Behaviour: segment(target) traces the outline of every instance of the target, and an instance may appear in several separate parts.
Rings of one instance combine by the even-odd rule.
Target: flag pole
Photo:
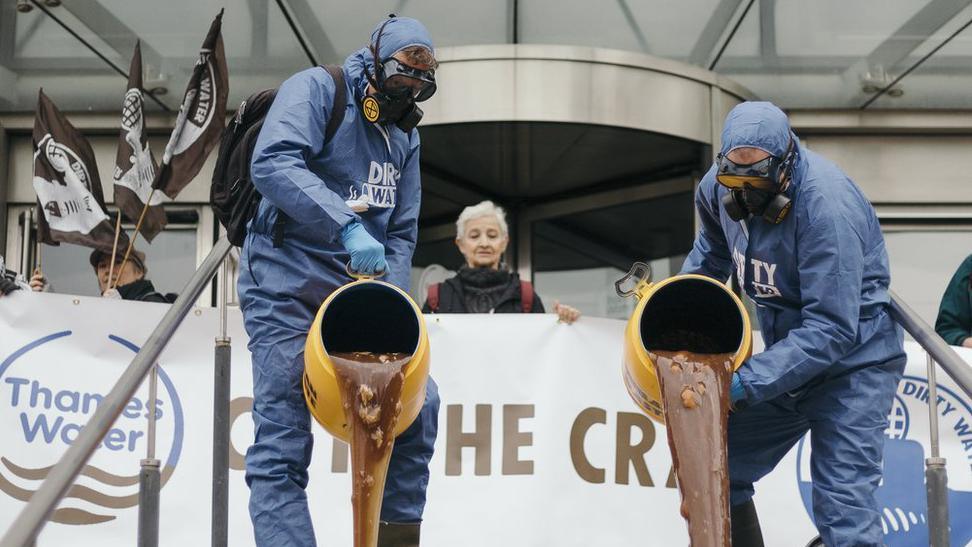
[[[38,229],[35,229],[36,251],[36,271],[41,271],[42,263],[42,243],[40,235],[39,225],[40,221],[38,217],[37,223],[38,225]],[[41,216],[44,213],[38,208],[38,212]]]
[[[156,190],[153,188],[142,209],[133,234],[129,241],[129,243],[122,263],[119,268],[119,278],[125,266],[134,247],[134,243],[137,238],[140,229],[152,199]],[[111,285],[111,278],[109,278],[109,289],[117,287],[117,282]]]
[[[121,215],[120,209],[117,213],[115,229],[114,239],[109,270],[109,277],[108,286],[111,287],[113,275],[113,272],[116,256],[118,241],[120,233]]]
[[[36,243],[37,246],[36,251],[36,256],[37,258],[36,263],[36,271],[41,272],[42,264],[42,242],[38,240]]]

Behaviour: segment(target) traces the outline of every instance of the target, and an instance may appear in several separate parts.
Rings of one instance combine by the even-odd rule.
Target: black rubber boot
[[[811,541],[807,546],[808,547],[826,547],[822,540],[820,536],[818,536],[812,540]]]
[[[764,547],[759,521],[754,503],[752,499],[742,504],[731,507],[730,513],[731,527],[731,545],[734,547]]]
[[[418,547],[420,538],[420,523],[396,523],[380,522],[377,545],[379,547]]]

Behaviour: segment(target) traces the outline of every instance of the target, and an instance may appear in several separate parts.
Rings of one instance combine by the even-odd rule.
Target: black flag
[[[214,20],[202,46],[199,58],[193,70],[172,134],[164,152],[162,163],[152,187],[164,192],[170,198],[174,198],[198,173],[212,149],[218,144],[224,126],[228,91],[228,75],[221,31],[222,10]]]
[[[33,185],[42,214],[38,220],[39,240],[56,246],[61,241],[97,248],[110,254],[114,240],[114,231],[105,210],[102,188],[93,151],[87,140],[62,114],[41,89],[39,96],[33,132],[34,170]],[[127,237],[122,234],[119,243],[127,245]]]
[[[142,61],[139,42],[137,42],[131,63],[127,89],[124,99],[118,148],[113,176],[115,203],[125,216],[133,223],[137,223],[147,200],[151,199],[140,229],[141,233],[149,243],[164,227],[166,222],[165,213],[160,204],[163,200],[163,194],[159,192],[152,193],[152,185],[157,168],[156,162],[149,145],[145,125],[142,89]]]

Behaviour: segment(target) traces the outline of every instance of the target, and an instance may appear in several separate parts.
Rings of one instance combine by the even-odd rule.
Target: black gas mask
[[[788,188],[793,163],[796,156],[792,138],[786,153],[783,157],[770,156],[760,161],[749,164],[738,164],[719,154],[716,161],[716,180],[731,191],[722,198],[722,205],[732,220],[739,221],[750,215],[759,216],[771,223],[778,224],[783,221],[793,203],[783,192]]]
[[[384,28],[395,16],[391,16],[379,29],[375,43],[370,45],[375,67],[375,73],[369,72],[366,66],[365,73],[369,82],[375,90],[374,94],[365,96],[362,100],[362,113],[368,122],[383,124],[394,123],[403,131],[408,133],[417,126],[423,115],[422,111],[416,103],[429,99],[436,91],[434,70],[422,71],[392,58],[382,61],[379,55],[381,38]]]

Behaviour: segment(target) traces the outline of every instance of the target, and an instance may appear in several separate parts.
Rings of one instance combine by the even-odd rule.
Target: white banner
[[[622,321],[586,318],[571,326],[558,324],[552,315],[428,316],[433,374],[440,387],[442,407],[422,538],[424,546],[610,546],[687,544],[664,430],[639,413],[623,389],[620,373]],[[0,299],[0,461],[0,530],[5,530],[87,420],[167,308],[163,305],[20,292]],[[215,309],[192,311],[162,356],[157,454],[164,467],[161,501],[161,545],[208,545],[210,536],[213,340],[218,328]],[[133,545],[136,535],[139,460],[145,456],[146,386],[131,401],[41,535],[39,545]],[[878,492],[890,547],[928,545],[922,459],[928,455],[928,412],[924,354],[909,343],[909,367],[899,389],[888,434],[885,480]],[[757,488],[756,501],[767,545],[802,547],[815,533],[809,515],[808,443],[801,442]],[[947,458],[954,546],[972,544],[972,404],[940,374],[942,455]],[[319,545],[351,545],[350,482],[343,453],[319,426],[308,494]],[[252,438],[250,365],[239,310],[231,310],[232,369],[234,468],[231,472],[230,545],[253,545],[241,457]],[[972,352],[960,350],[971,362]]]

